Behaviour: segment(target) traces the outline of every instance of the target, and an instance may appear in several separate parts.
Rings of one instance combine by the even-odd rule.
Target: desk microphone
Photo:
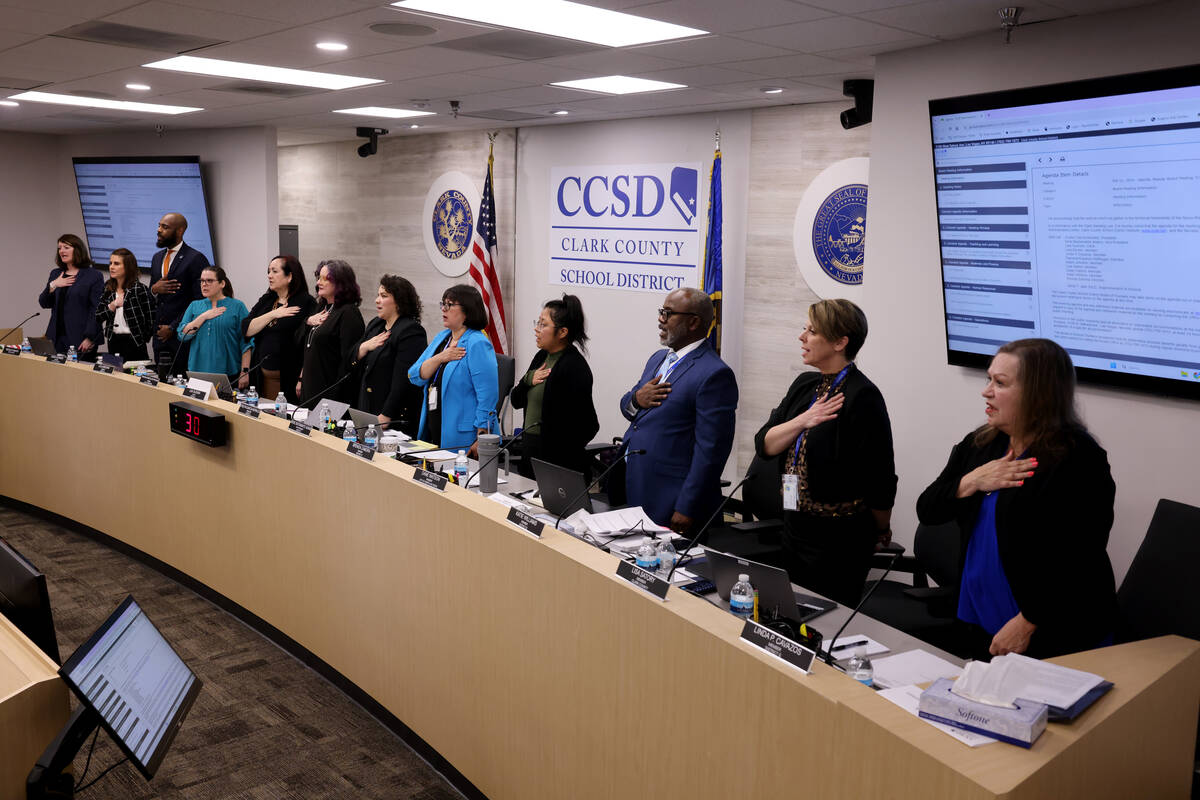
[[[635,450],[629,450],[619,457],[596,478],[580,493],[573,498],[564,508],[569,509],[576,503],[583,498],[587,496],[591,489],[595,486],[617,466],[630,456],[637,455],[641,455],[646,453],[646,449],[639,449]],[[565,509],[558,517],[555,522],[555,528],[558,529],[560,524],[566,513]]]
[[[891,571],[900,553],[894,552],[883,574],[871,587],[862,598],[847,619],[829,641],[829,647],[821,658],[828,665],[835,668],[833,653],[833,646],[851,621]]]
[[[541,426],[542,422],[539,421],[524,428],[506,444],[499,448],[495,454],[485,462],[484,462],[469,476],[464,488],[469,487],[471,480],[481,472],[484,467],[497,459],[528,432],[533,429]]]
[[[702,536],[719,516],[736,491],[757,475],[757,470],[748,472],[724,497],[718,507],[692,538],[688,543],[687,547],[683,550],[681,556],[675,563],[665,579],[669,583],[672,576],[677,568],[685,561],[690,561],[693,557],[688,555]]]
[[[12,333],[22,326],[31,319],[40,315],[40,310],[30,315],[15,326],[6,331],[0,338],[0,344]]]
[[[299,407],[312,409],[308,404],[314,402],[328,394],[332,390],[352,376],[355,372],[347,372],[347,373],[314,396],[298,406]]]

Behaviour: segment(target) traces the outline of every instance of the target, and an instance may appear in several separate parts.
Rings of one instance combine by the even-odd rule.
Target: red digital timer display
[[[227,423],[223,415],[212,410],[181,401],[170,403],[170,421],[171,431],[185,437],[213,447],[226,445]]]

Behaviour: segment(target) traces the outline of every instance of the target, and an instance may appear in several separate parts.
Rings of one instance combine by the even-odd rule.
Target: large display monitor
[[[1200,65],[1153,72],[930,101],[930,110],[948,359],[952,365],[985,366],[999,345],[1017,338],[1043,337],[1055,340],[1071,354],[1081,380],[1200,398]]]
[[[156,245],[157,225],[163,215],[170,212],[182,213],[189,223],[184,239],[190,246],[204,253],[211,264],[217,264],[199,156],[163,156],[159,157],[75,157],[73,162],[88,248],[94,261],[103,269],[113,249],[124,247],[132,252],[143,270],[150,269],[152,255],[160,248]]]
[[[0,612],[6,617],[29,639],[57,664],[61,663],[45,576],[17,550],[0,537]]]

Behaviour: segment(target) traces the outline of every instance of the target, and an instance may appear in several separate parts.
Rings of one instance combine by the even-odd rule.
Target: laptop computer
[[[530,459],[538,486],[541,501],[547,512],[556,516],[568,516],[581,508],[591,513],[593,509],[589,497],[585,492],[588,485],[583,473],[572,470],[537,459]]]
[[[772,566],[744,559],[721,551],[705,548],[711,578],[721,599],[727,602],[732,588],[740,574],[748,574],[752,585],[757,589],[759,597],[759,607],[768,613],[772,611],[797,623],[805,623],[837,607],[837,602],[793,591],[790,579],[786,571]]]
[[[29,341],[32,353],[39,356],[46,356],[55,355],[57,351],[52,341],[47,337],[30,337]]]
[[[223,399],[232,399],[235,395],[231,384],[227,375],[220,373],[210,373],[195,371],[188,371],[188,378],[194,378],[212,383],[217,394],[217,396]]]
[[[379,415],[353,408],[348,409],[351,420],[352,420],[357,430],[365,430],[370,424],[375,424],[378,428],[380,424],[378,416]]]
[[[119,371],[124,368],[124,360],[118,355],[110,353],[101,353],[99,356],[101,362],[112,366]]]

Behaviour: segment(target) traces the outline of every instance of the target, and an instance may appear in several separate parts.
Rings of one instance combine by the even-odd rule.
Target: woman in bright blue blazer
[[[498,379],[495,352],[484,329],[487,325],[487,314],[480,294],[474,286],[459,284],[444,291],[441,304],[442,321],[446,330],[437,335],[408,371],[410,382],[425,389],[418,438],[452,450],[465,449],[473,457],[477,456],[476,437],[494,427],[498,398]]]

